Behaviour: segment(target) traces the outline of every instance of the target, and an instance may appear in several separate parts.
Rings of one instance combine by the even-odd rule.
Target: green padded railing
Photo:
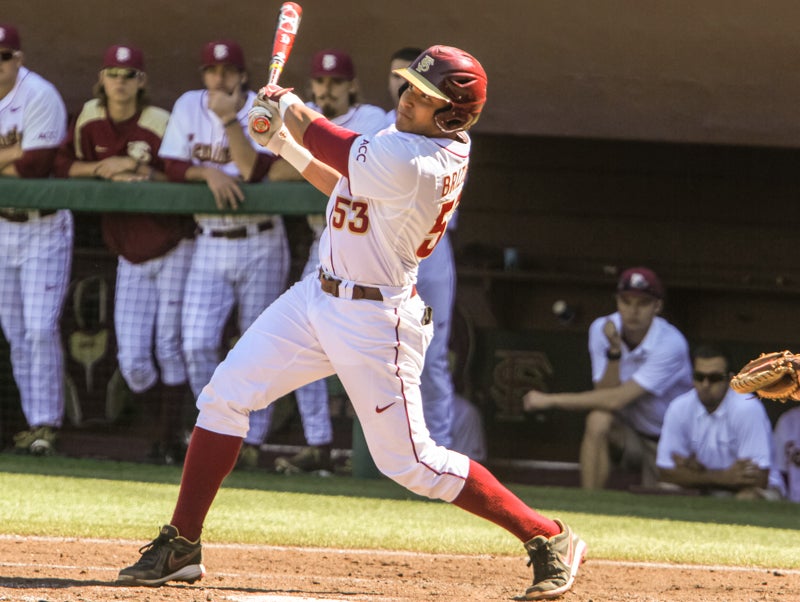
[[[58,209],[65,208],[77,211],[109,211],[175,213],[218,213],[210,191],[204,183],[122,182],[88,179],[27,179],[0,177],[0,207],[39,209]],[[244,213],[298,214],[323,213],[327,198],[306,182],[268,182],[256,184],[241,184],[246,199],[237,212]]]

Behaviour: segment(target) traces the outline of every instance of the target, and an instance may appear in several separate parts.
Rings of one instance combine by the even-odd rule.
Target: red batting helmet
[[[477,122],[486,99],[487,77],[483,68],[475,58],[466,52],[453,47],[437,45],[426,50],[415,59],[407,68],[396,70],[394,72],[428,95],[450,102],[449,106],[439,110],[433,120],[442,132],[451,133],[466,130]]]

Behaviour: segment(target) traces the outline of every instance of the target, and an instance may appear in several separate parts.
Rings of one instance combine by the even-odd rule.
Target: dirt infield
[[[243,602],[272,602],[289,600],[388,601],[446,600],[450,601],[507,600],[525,590],[531,575],[522,557],[484,556],[452,556],[366,551],[286,548],[265,546],[205,545],[204,558],[209,575],[192,585],[169,585],[157,589],[115,586],[116,571],[136,559],[138,543],[56,539],[3,537],[0,541],[0,601],[51,602],[97,602],[120,601],[167,602],[211,602],[229,600]],[[800,571],[612,563],[590,557],[582,568],[574,588],[562,599],[574,602],[637,601],[696,601],[800,601]]]

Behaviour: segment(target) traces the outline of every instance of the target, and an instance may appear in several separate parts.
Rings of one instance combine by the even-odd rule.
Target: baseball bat
[[[268,70],[267,84],[276,84],[280,76],[292,50],[302,15],[302,9],[300,5],[294,2],[283,2],[278,15],[270,62]],[[270,121],[265,115],[254,118],[253,129],[257,132],[262,133],[268,131],[270,127]]]

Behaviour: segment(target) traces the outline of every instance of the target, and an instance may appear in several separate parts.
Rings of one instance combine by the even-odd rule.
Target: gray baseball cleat
[[[543,536],[537,536],[524,544],[530,558],[528,565],[533,565],[533,582],[523,595],[513,598],[517,600],[537,600],[550,599],[559,597],[570,589],[586,552],[586,543],[567,526],[557,519],[555,521],[561,528],[561,533],[548,539]]]
[[[202,553],[200,539],[193,543],[180,536],[177,528],[171,525],[163,525],[158,537],[140,549],[141,556],[138,562],[120,571],[116,583],[127,585],[159,586],[168,581],[183,581],[191,584],[205,576],[205,568],[202,563]]]

